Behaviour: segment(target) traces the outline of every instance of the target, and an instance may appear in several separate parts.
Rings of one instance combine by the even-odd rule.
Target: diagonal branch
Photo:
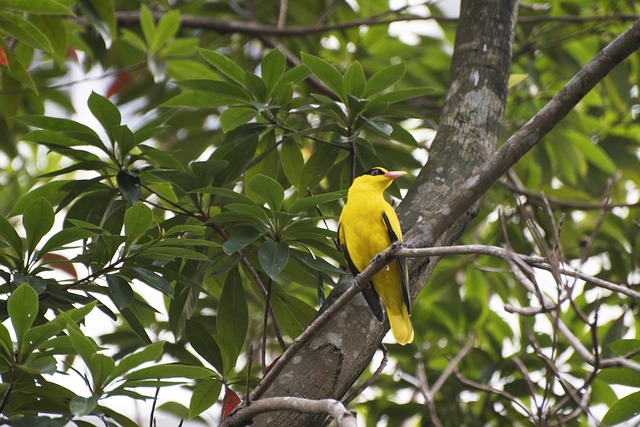
[[[274,397],[251,402],[252,403],[231,414],[221,425],[225,427],[237,427],[250,425],[253,418],[260,414],[279,411],[290,411],[314,414],[326,414],[335,419],[338,427],[357,427],[356,418],[355,414],[347,410],[341,402],[333,399],[328,399],[316,400],[293,397]]]

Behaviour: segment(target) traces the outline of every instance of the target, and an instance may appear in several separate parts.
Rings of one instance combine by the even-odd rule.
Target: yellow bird
[[[376,255],[390,246],[392,242],[403,239],[399,221],[391,205],[384,200],[383,193],[393,180],[405,174],[405,172],[389,171],[377,166],[356,178],[348,191],[347,202],[342,210],[338,232],[339,241],[351,273],[355,276],[370,264],[371,259]],[[361,291],[375,315],[382,323],[384,316],[380,300],[384,303],[393,336],[398,343],[403,345],[412,342],[414,333],[410,320],[410,305],[408,285],[408,273],[405,259],[398,258],[374,275],[372,281]]]

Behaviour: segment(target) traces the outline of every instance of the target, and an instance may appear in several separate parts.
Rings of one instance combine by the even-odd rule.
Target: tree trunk
[[[483,163],[494,150],[497,142],[506,101],[516,4],[515,0],[462,0],[461,12],[450,74],[450,82],[437,137],[432,146],[428,162],[397,211],[406,231],[405,240],[414,246],[449,244],[455,241],[474,214],[476,208],[471,201],[467,213],[458,219],[455,226],[447,230],[425,233],[425,227],[432,215],[447,215],[447,197],[471,175],[472,170]],[[284,369],[275,381],[260,397],[296,396],[314,399],[343,398],[367,367],[388,328],[388,324],[381,325],[371,313],[362,296],[358,295],[309,342],[304,346]],[[282,412],[261,415],[254,420],[253,426],[319,426],[324,416]],[[411,289],[413,299],[426,283],[435,263],[420,259],[411,263]],[[340,284],[333,292],[340,292]]]

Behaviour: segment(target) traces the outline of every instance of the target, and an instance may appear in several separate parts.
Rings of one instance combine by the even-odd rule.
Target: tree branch
[[[452,195],[440,205],[439,209],[417,223],[408,246],[424,247],[433,245],[442,234],[454,224],[500,177],[532,148],[566,116],[584,96],[616,66],[640,47],[640,21],[636,21],[632,26],[614,40],[601,51],[583,68],[534,116],[483,163],[472,174]]]
[[[335,419],[338,427],[357,427],[356,418],[355,414],[347,410],[341,402],[333,399],[328,399],[316,400],[293,397],[273,397],[251,402],[251,404],[243,407],[230,415],[224,422],[220,424],[220,427],[237,427],[249,425],[252,419],[257,415],[270,412],[285,411],[290,411],[314,414],[326,414]]]

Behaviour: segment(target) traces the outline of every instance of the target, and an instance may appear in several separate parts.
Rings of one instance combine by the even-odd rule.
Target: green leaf
[[[115,364],[113,358],[103,354],[96,353],[91,356],[90,365],[93,381],[93,388],[95,393],[102,393],[102,392],[107,384],[106,381],[114,370]]]
[[[116,19],[112,1],[96,0],[80,0],[78,4],[82,12],[104,41],[105,47],[107,50],[111,47],[114,36],[116,33]]]
[[[69,322],[67,326],[71,343],[83,360],[89,369],[92,375],[95,375],[91,361],[93,356],[97,353],[97,349],[92,339],[84,335],[80,329],[75,323]]]
[[[403,62],[387,67],[375,73],[371,78],[366,81],[362,95],[362,97],[366,98],[376,94],[380,93],[400,80],[404,75],[406,68],[405,62]]]
[[[280,155],[281,165],[286,177],[291,184],[299,190],[300,178],[304,165],[304,160],[301,149],[297,145],[294,140],[288,138],[281,143]]]
[[[273,93],[273,89],[278,81],[282,76],[286,67],[286,59],[279,49],[273,48],[263,58],[261,64],[261,75],[269,94]]]
[[[140,181],[139,177],[131,175],[128,171],[120,170],[116,176],[116,180],[118,187],[126,201],[131,205],[135,205],[140,198],[141,194],[141,190]]]
[[[107,275],[106,278],[110,295],[117,308],[121,311],[128,307],[133,301],[135,297],[132,289],[128,281],[121,277],[114,275]]]
[[[44,244],[39,252],[38,257],[40,258],[43,254],[61,249],[65,246],[76,241],[88,239],[96,235],[95,232],[85,229],[77,227],[71,227],[62,230],[55,234],[48,240]]]
[[[84,416],[90,414],[96,407],[98,403],[99,397],[93,395],[89,397],[74,396],[70,401],[69,408],[71,413],[75,416]]]
[[[342,75],[329,63],[323,59],[304,52],[301,52],[302,63],[321,81],[344,102],[346,103],[346,97]]]
[[[205,379],[197,382],[197,383],[193,390],[189,405],[189,419],[191,419],[198,415],[213,405],[217,401],[223,384],[219,381],[214,379]]]
[[[38,309],[38,298],[37,294],[33,288],[27,284],[23,284],[16,289],[8,299],[7,310],[15,331],[19,353],[25,344],[24,336],[31,327],[35,319]]]
[[[598,144],[593,143],[586,137],[581,135],[571,139],[571,141],[576,147],[580,151],[584,154],[588,161],[603,172],[609,175],[615,175],[619,169],[603,148]]]
[[[222,247],[225,254],[230,255],[245,248],[247,246],[259,239],[262,235],[262,234],[253,230],[248,230],[242,234],[234,236],[225,242]]]
[[[22,257],[23,251],[23,246],[22,241],[12,225],[8,221],[3,215],[0,215],[0,239],[10,245],[14,250],[19,257]]]
[[[4,359],[6,362],[13,360],[14,350],[14,345],[8,330],[4,325],[0,323],[0,360]]]
[[[107,99],[93,91],[92,92],[88,99],[87,104],[92,114],[100,123],[107,133],[110,135],[112,127],[120,125],[121,121],[121,115],[117,107],[114,105]]]
[[[180,25],[180,15],[179,11],[174,9],[162,15],[156,27],[151,52],[156,52],[176,34]]]
[[[43,129],[62,133],[62,134],[84,142],[88,144],[99,148],[106,152],[106,148],[95,131],[89,127],[80,123],[67,119],[32,115],[18,117],[17,120],[25,124]]]
[[[152,287],[160,291],[169,297],[173,297],[174,291],[169,282],[161,276],[155,272],[141,267],[136,267],[132,269],[138,274],[138,278]]]
[[[27,238],[27,248],[30,253],[34,251],[36,246],[45,234],[51,230],[55,220],[53,209],[49,201],[44,198],[40,198],[35,200],[27,206],[23,215],[22,222],[26,232]]]
[[[111,133],[113,140],[117,143],[120,154],[122,158],[125,158],[128,153],[138,144],[136,137],[129,127],[125,125],[118,126],[113,126],[111,129]]]
[[[364,71],[361,65],[358,61],[354,61],[349,67],[346,72],[344,76],[344,86],[347,93],[352,95],[360,99],[362,93],[364,89],[365,81],[365,76]]]
[[[215,373],[209,369],[203,367],[173,363],[167,363],[144,368],[125,374],[124,378],[129,381],[133,380],[146,379],[182,378],[195,379],[201,379],[214,377]]]
[[[312,207],[333,201],[346,197],[346,190],[341,190],[343,191],[338,191],[320,194],[313,196],[306,197],[296,201],[289,207],[288,211],[293,213],[297,213],[303,211]]]
[[[635,392],[621,399],[612,406],[602,419],[601,426],[614,426],[630,419],[640,414],[640,392]]]
[[[15,285],[20,285],[24,283],[29,284],[36,292],[39,295],[43,293],[46,289],[46,284],[45,280],[40,277],[32,275],[24,275],[20,273],[15,272],[13,276]]]
[[[278,323],[281,328],[283,333],[293,338],[297,337],[309,324],[316,314],[316,311],[310,306],[301,300],[292,295],[286,294],[283,290],[276,286],[274,286],[271,300],[276,318]]]
[[[243,86],[245,71],[234,62],[225,56],[211,50],[201,49],[197,50],[204,59],[221,73],[230,79]]]
[[[259,263],[267,275],[273,280],[274,280],[287,265],[289,257],[289,247],[287,243],[283,242],[278,242],[271,240],[265,240],[260,247],[258,254]]]
[[[53,51],[53,47],[45,35],[32,23],[16,14],[0,11],[0,29],[2,33],[9,34],[15,37],[23,43],[33,48],[52,53]]]
[[[284,197],[284,189],[277,181],[265,175],[257,174],[251,178],[248,184],[249,189],[256,193],[264,202],[266,202],[272,211],[280,211]]]
[[[36,14],[67,15],[74,16],[73,12],[64,4],[54,0],[0,0],[0,8],[5,9]]]
[[[191,345],[198,354],[219,372],[223,373],[225,368],[221,350],[210,332],[208,332],[206,328],[199,323],[188,319],[185,324],[185,333],[188,340]]]
[[[226,133],[242,125],[250,122],[257,115],[257,111],[255,109],[246,107],[233,107],[227,109],[222,112],[219,118],[222,131]]]
[[[157,342],[148,345],[141,350],[126,356],[118,362],[108,379],[109,382],[125,374],[134,370],[142,364],[160,360],[161,356],[162,358],[164,342]]]
[[[227,339],[234,344],[238,352],[243,348],[248,328],[248,308],[246,298],[240,273],[238,268],[234,268],[229,273],[226,279],[219,299],[216,326],[219,335]]]
[[[150,208],[142,203],[137,203],[130,207],[129,207],[125,213],[124,219],[125,233],[127,237],[125,247],[128,247],[134,243],[143,235],[144,235],[151,226],[153,222],[153,214]]]
[[[435,89],[428,87],[419,87],[417,88],[394,90],[371,96],[371,100],[368,102],[369,107],[388,103],[390,104],[434,93]]]
[[[146,41],[147,46],[152,47],[155,37],[155,31],[156,31],[154,18],[153,17],[147,6],[143,3],[140,8],[140,26],[142,30],[143,35]]]

